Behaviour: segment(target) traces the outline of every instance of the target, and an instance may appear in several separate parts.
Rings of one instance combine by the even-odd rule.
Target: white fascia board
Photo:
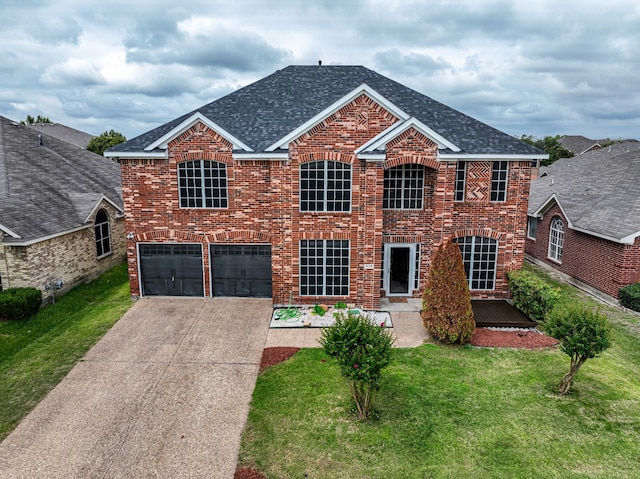
[[[361,160],[365,160],[367,162],[382,162],[386,160],[386,154],[384,153],[359,153],[361,154],[357,154],[357,158]]]
[[[21,242],[13,242],[15,241],[5,242],[5,246],[14,246],[25,247],[62,236],[79,231],[85,229],[94,227],[92,223],[75,228],[35,239]]]
[[[405,121],[397,123],[380,134],[356,150],[356,152],[373,150],[384,149],[387,143],[403,133],[410,128],[415,129],[433,141],[438,145],[438,149],[443,149],[447,148],[455,152],[460,152],[461,149],[438,133],[414,117],[411,117]]]
[[[322,111],[276,142],[264,150],[267,151],[273,151],[277,149],[286,149],[291,141],[300,136],[317,125],[362,94],[364,93],[381,106],[402,120],[408,119],[409,115],[370,87],[365,84],[363,84],[344,96]]]
[[[124,210],[121,208],[107,197],[103,194],[99,200],[98,200],[94,206],[91,211],[84,220],[84,223],[88,222],[92,215],[99,209],[102,202],[104,201],[108,203],[115,208],[117,212],[124,213]]]
[[[20,236],[7,227],[1,224],[0,225],[0,231],[2,231],[9,236],[13,238],[18,239],[20,238]]]
[[[619,243],[627,244],[631,245],[635,243],[636,238],[640,237],[640,231],[636,232],[623,238],[619,240],[621,242]]]
[[[146,151],[151,151],[157,148],[166,149],[169,142],[197,123],[200,122],[213,130],[232,144],[234,149],[240,149],[251,152],[254,151],[240,140],[209,119],[200,112],[198,111],[190,117],[186,119],[167,133],[143,149]]]
[[[454,161],[463,160],[467,161],[476,160],[488,161],[493,160],[501,160],[514,161],[529,160],[548,159],[549,155],[547,154],[540,155],[500,154],[471,154],[461,153],[457,154],[445,153],[441,153],[440,158],[444,161]]]
[[[576,229],[572,223],[570,219],[556,195],[554,192],[535,212],[534,210],[533,216],[541,219],[546,211],[551,207],[553,203],[557,204],[561,211],[564,217],[568,223],[568,227],[575,230]]]
[[[115,160],[120,159],[168,159],[168,154],[165,149],[164,151],[144,152],[119,152],[115,151],[111,152],[104,152],[104,156]]]
[[[268,160],[279,161],[288,160],[289,156],[288,151],[284,153],[233,153],[233,159],[241,161],[244,160]]]

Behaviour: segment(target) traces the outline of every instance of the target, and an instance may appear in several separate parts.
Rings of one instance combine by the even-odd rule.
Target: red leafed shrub
[[[433,338],[448,343],[468,343],[475,329],[475,325],[469,289],[461,254],[458,245],[449,241],[440,245],[433,259],[427,284],[423,296],[423,306],[422,315],[423,323]]]

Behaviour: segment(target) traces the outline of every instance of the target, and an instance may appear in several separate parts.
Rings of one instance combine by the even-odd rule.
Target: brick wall
[[[64,288],[55,294],[62,294],[78,284],[93,278],[124,260],[125,256],[125,238],[124,219],[115,217],[116,210],[109,204],[105,202],[102,206],[108,213],[110,221],[111,254],[100,259],[96,258],[95,232],[93,227],[87,228],[27,246],[16,246],[4,245],[6,273],[1,271],[3,282],[3,288],[32,286],[43,291],[43,299],[51,298],[51,292],[45,289],[45,285],[55,278],[61,279],[64,283]],[[0,245],[0,266],[2,263],[2,249]]]
[[[536,240],[526,239],[526,252],[537,259],[541,260],[559,270],[617,299],[619,287],[640,281],[640,239],[636,238],[634,245],[623,245],[567,228],[568,223],[558,206],[554,205],[544,214],[544,218],[538,221]],[[565,233],[562,262],[559,263],[548,258],[549,231],[552,220],[557,216],[561,218],[565,226]]]
[[[520,267],[523,258],[530,161],[510,163],[507,202],[490,204],[487,189],[490,185],[491,162],[482,162],[471,169],[480,171],[467,185],[471,200],[463,204],[453,204],[456,163],[438,162],[437,145],[414,129],[410,129],[388,145],[385,162],[365,162],[355,157],[354,150],[395,123],[397,118],[363,94],[290,144],[288,160],[250,161],[233,161],[231,144],[200,122],[169,143],[167,160],[121,159],[127,227],[136,237],[127,244],[132,294],[139,295],[136,241],[166,242],[187,241],[203,244],[205,292],[210,292],[209,243],[269,243],[272,247],[273,303],[286,304],[291,297],[297,303],[346,301],[372,308],[379,307],[383,243],[411,242],[421,244],[421,285],[426,281],[431,256],[441,241],[468,234],[490,236],[499,240],[498,277],[495,291],[478,293],[482,296],[503,297],[507,294],[504,271]],[[301,239],[350,239],[350,293],[348,297],[302,297],[299,293],[299,243]],[[300,212],[299,177],[301,164],[324,160],[349,163],[352,168],[351,212],[319,213]],[[192,159],[214,160],[227,164],[229,206],[224,209],[179,208],[177,164]],[[423,164],[426,168],[423,211],[382,211],[384,169],[407,163]]]

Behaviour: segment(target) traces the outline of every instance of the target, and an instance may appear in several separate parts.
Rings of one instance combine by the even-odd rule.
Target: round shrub
[[[640,283],[634,283],[636,284],[631,284],[619,289],[619,300],[621,305],[632,310],[640,312]]]
[[[42,303],[42,294],[40,290],[32,287],[20,287],[18,288],[11,288],[4,291],[0,292],[0,317],[8,319],[25,319],[30,317],[37,313]]]

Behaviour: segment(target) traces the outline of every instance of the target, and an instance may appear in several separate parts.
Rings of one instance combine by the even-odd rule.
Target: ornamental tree
[[[103,132],[103,133],[91,139],[86,149],[100,155],[103,155],[104,151],[111,147],[119,144],[126,141],[126,138],[123,134],[112,129],[112,130]]]
[[[562,396],[568,393],[574,378],[581,366],[589,359],[597,356],[611,345],[611,332],[606,316],[583,306],[571,305],[562,307],[557,307],[548,313],[543,327],[547,334],[560,341],[560,350],[571,358],[571,364],[569,372],[563,377],[559,385],[559,392]]]
[[[459,343],[463,344],[469,342],[475,329],[475,322],[471,302],[471,297],[460,250],[458,245],[449,241],[440,245],[433,259],[427,284],[423,296],[423,302],[422,317],[424,326],[432,336],[441,341],[449,343]]]
[[[352,397],[355,402],[359,419],[367,419],[371,411],[371,405],[374,393],[379,389],[382,369],[388,366],[392,359],[392,348],[394,340],[390,333],[385,329],[385,324],[373,324],[368,316],[361,314],[355,314],[349,311],[346,315],[342,312],[333,313],[336,319],[333,325],[323,329],[319,342],[327,355],[336,359],[342,375],[348,384]]]

